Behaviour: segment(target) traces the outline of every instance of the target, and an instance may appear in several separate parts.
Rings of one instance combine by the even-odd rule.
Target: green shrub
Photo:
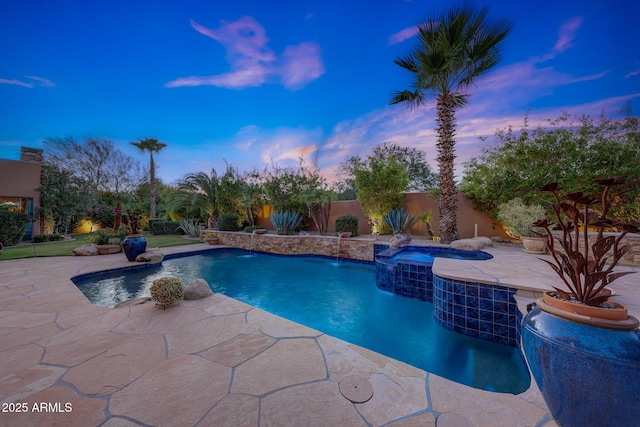
[[[514,238],[527,237],[539,237],[535,232],[544,233],[544,229],[533,227],[533,223],[545,217],[545,208],[541,205],[525,205],[521,198],[515,198],[498,206],[497,218],[504,223],[504,227],[507,234]]]
[[[113,206],[103,205],[98,205],[88,211],[87,215],[92,222],[106,228],[112,228],[114,224],[115,215]]]
[[[182,219],[178,227],[181,230],[190,237],[199,237],[202,227],[198,219]]]
[[[235,214],[224,214],[219,217],[217,222],[218,224],[218,229],[221,231],[240,231],[239,220],[239,216]]]
[[[0,242],[5,246],[12,246],[17,244],[22,241],[26,231],[28,223],[25,219],[25,215],[21,213],[10,211],[5,208],[0,208]]]
[[[150,292],[152,300],[161,304],[171,304],[182,300],[184,296],[184,286],[180,278],[173,277],[166,277],[154,280],[150,288]]]
[[[287,235],[294,234],[296,230],[302,222],[303,218],[299,213],[291,211],[287,211],[283,212],[276,212],[270,216],[271,221],[276,229],[277,234],[282,235]]]
[[[87,237],[86,240],[90,243],[98,245],[120,244],[125,237],[127,233],[127,228],[123,226],[117,231],[110,229],[102,229]]]
[[[335,224],[335,228],[336,232],[351,232],[353,237],[358,235],[358,217],[350,214],[346,214],[348,215],[343,215],[336,218]]]
[[[174,235],[176,234],[181,235],[185,233],[179,229],[180,223],[175,221],[158,221],[154,220],[150,222],[150,230],[151,234],[156,235]]]

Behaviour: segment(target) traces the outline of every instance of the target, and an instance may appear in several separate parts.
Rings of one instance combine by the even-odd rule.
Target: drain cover
[[[359,375],[351,375],[343,378],[339,385],[339,390],[344,397],[354,403],[364,403],[371,399],[373,395],[373,388],[370,382],[365,378]]]

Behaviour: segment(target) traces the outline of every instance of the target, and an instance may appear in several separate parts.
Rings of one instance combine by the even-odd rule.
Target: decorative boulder
[[[207,297],[214,294],[209,285],[205,280],[201,279],[196,279],[191,282],[185,287],[184,296],[184,300],[195,300]]]
[[[401,234],[397,234],[393,236],[392,235],[389,246],[391,248],[398,248],[402,246],[408,245],[411,241],[413,239],[409,236]]]
[[[99,251],[97,245],[93,244],[89,244],[77,248],[72,251],[73,256],[94,256],[99,254]]]
[[[486,237],[476,237],[474,238],[466,239],[462,239],[451,242],[450,247],[456,249],[468,251],[478,251],[482,250],[485,246],[492,246],[492,240]]]
[[[151,252],[145,252],[137,256],[135,260],[137,262],[142,262],[157,263],[162,262],[164,258],[164,254],[158,251],[153,251]]]

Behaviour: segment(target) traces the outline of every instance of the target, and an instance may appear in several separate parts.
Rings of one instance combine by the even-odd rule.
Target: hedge
[[[358,235],[358,217],[350,214],[346,214],[348,215],[343,215],[336,218],[335,224],[335,228],[336,232],[351,232],[353,237]]]
[[[151,234],[156,235],[181,235],[185,234],[183,230],[179,229],[180,223],[176,221],[165,221],[151,220],[149,223],[149,229]]]

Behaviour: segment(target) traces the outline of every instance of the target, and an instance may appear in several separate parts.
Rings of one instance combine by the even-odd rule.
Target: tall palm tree
[[[145,139],[140,139],[136,142],[131,142],[132,145],[136,147],[142,152],[149,151],[150,159],[150,218],[156,218],[156,193],[155,170],[155,166],[153,153],[157,153],[167,146],[167,144],[160,142],[155,138],[143,138]]]
[[[210,176],[203,172],[188,175],[178,185],[177,191],[169,195],[168,200],[169,207],[173,210],[178,210],[186,208],[195,207],[208,216],[208,227],[213,228],[219,214],[220,202],[220,180],[217,175],[217,172],[212,168]]]
[[[457,227],[457,192],[454,176],[456,110],[467,103],[469,95],[466,91],[478,78],[496,65],[501,59],[501,43],[511,30],[512,25],[509,20],[503,19],[491,22],[486,20],[488,9],[484,8],[478,11],[467,5],[454,7],[434,19],[428,19],[418,25],[418,46],[407,56],[396,58],[394,63],[411,72],[414,78],[412,85],[413,90],[394,91],[390,104],[405,102],[411,107],[417,107],[425,102],[429,95],[436,97],[437,120],[436,118],[438,140],[437,145],[439,173],[439,194],[440,236],[442,241],[447,243],[459,238]]]

